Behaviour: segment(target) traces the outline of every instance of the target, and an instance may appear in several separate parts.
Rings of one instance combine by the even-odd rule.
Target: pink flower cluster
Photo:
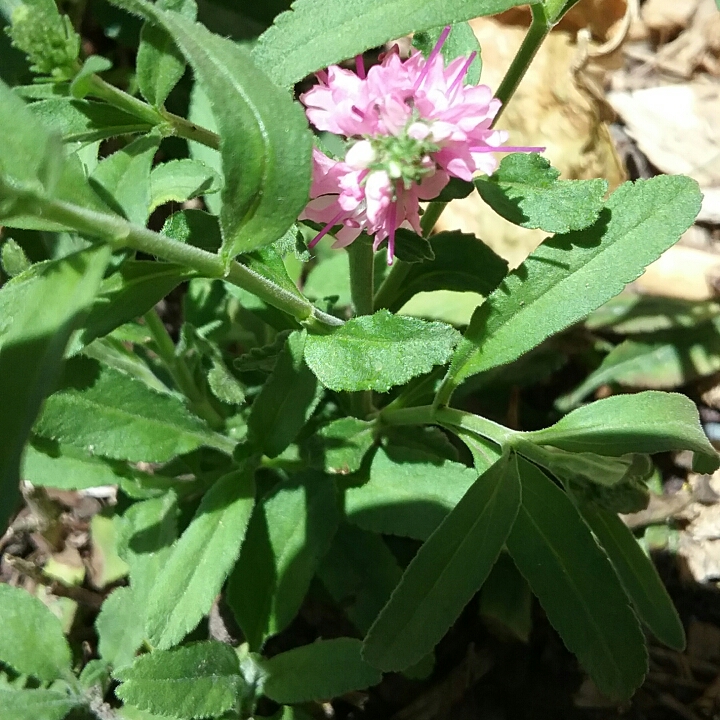
[[[388,237],[388,264],[392,263],[396,228],[408,226],[420,234],[419,201],[436,198],[451,176],[470,181],[476,171],[491,175],[497,164],[492,152],[532,149],[500,147],[507,138],[506,132],[491,129],[492,122],[501,105],[486,85],[469,86],[463,82],[476,53],[453,60],[446,68],[440,50],[450,31],[448,26],[427,59],[417,50],[404,62],[396,52],[387,53],[380,64],[373,67],[365,74],[361,56],[356,59],[357,73],[333,65],[318,75],[319,83],[301,97],[309,121],[318,129],[346,137],[352,142],[343,160],[334,160],[316,148],[313,157],[313,178],[310,201],[300,218],[326,224],[312,242],[311,247],[333,228],[340,225],[333,247],[344,247],[354,241],[362,231],[374,237],[374,249]]]

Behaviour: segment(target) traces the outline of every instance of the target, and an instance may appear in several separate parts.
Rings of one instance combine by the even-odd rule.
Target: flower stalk
[[[507,104],[514,94],[543,42],[550,32],[553,26],[549,19],[544,5],[540,3],[531,6],[532,18],[530,27],[517,53],[496,92],[496,98],[501,101],[501,106],[493,121],[493,126],[496,124]]]
[[[348,247],[351,295],[356,315],[368,315],[373,313],[374,260],[372,244],[367,238],[360,238]]]

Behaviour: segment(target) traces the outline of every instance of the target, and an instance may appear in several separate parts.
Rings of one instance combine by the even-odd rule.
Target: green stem
[[[502,104],[493,122],[494,126],[504,110],[507,104],[513,95],[542,43],[554,25],[549,21],[543,4],[536,4],[531,6],[532,16],[532,23],[524,40],[504,77],[496,93],[496,98],[500,100]]]
[[[374,252],[370,238],[360,237],[348,247],[351,294],[353,305],[357,316],[373,314],[374,266]],[[360,391],[351,393],[351,408],[353,415],[363,420],[374,411],[372,391]]]
[[[449,408],[438,408],[428,405],[419,407],[393,409],[385,408],[381,412],[377,421],[382,425],[416,425],[437,424],[452,428],[459,428],[474,434],[479,435],[502,446],[511,443],[518,433],[488,419],[467,412]]]
[[[432,232],[438,220],[448,204],[447,202],[441,202],[435,201],[428,204],[421,218],[420,223],[422,230],[422,235],[424,238],[428,238]]]
[[[512,443],[518,433],[486,418],[468,412],[446,407],[436,408],[434,414],[440,424],[451,427],[457,427],[490,440],[502,446]]]
[[[165,326],[156,311],[152,309],[144,315],[145,324],[154,342],[157,354],[167,369],[180,391],[187,397],[193,412],[203,419],[214,429],[223,428],[224,420],[211,404],[208,399],[197,386],[184,359],[176,354],[176,347]]]
[[[515,56],[496,93],[496,98],[501,101],[501,106],[493,122],[493,127],[517,89],[529,66],[544,40],[554,25],[549,21],[546,10],[543,4],[531,5],[532,17],[532,22],[520,48]],[[447,405],[456,387],[455,379],[448,372],[437,393],[433,405],[438,408]]]
[[[391,307],[397,296],[398,292],[407,276],[412,268],[412,264],[399,260],[396,258],[393,265],[382,282],[374,298],[374,310],[387,309]]]
[[[169,127],[174,135],[198,142],[218,151],[220,145],[220,137],[216,134],[181,117],[173,114],[163,109],[159,110],[137,98],[115,87],[96,75],[92,75],[90,94],[148,123],[151,127],[158,126],[164,126]]]
[[[377,420],[378,424],[386,426],[419,425],[423,425],[438,424],[435,409],[430,405],[406,408],[393,409],[389,407],[384,408],[380,413]]]
[[[396,259],[394,264],[381,284],[374,298],[374,307],[376,311],[383,308],[388,309],[393,303],[402,284],[411,270],[412,264]],[[429,237],[437,221],[448,204],[443,202],[429,202],[421,219],[422,237]]]
[[[114,248],[130,248],[191,268],[204,277],[221,278],[252,293],[268,304],[286,313],[315,333],[326,333],[343,324],[341,320],[318,310],[305,298],[286,290],[262,275],[234,260],[227,266],[219,256],[190,245],[176,241],[140,226],[132,224],[120,217],[98,212],[38,195],[34,190],[21,190],[14,186],[4,185],[0,190],[0,195],[7,191],[14,196],[23,213],[28,213],[72,228],[82,234],[100,238],[111,243]]]
[[[372,314],[373,310],[374,264],[374,253],[370,239],[361,237],[347,247],[349,260],[351,295],[353,304],[357,315],[367,315]]]

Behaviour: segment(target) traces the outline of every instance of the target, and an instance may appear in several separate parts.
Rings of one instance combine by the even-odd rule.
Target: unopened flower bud
[[[416,140],[421,141],[426,139],[431,132],[431,130],[427,124],[419,122],[413,122],[408,128],[407,133],[409,137]]]
[[[366,140],[361,140],[354,144],[346,153],[345,162],[349,167],[355,170],[363,170],[369,168],[372,163],[375,162],[377,154],[370,142]]]
[[[387,171],[389,176],[394,179],[399,179],[403,173],[401,165],[396,161],[393,160],[388,163],[387,167]]]

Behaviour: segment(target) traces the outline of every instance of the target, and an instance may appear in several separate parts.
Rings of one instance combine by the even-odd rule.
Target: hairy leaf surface
[[[0,635],[0,660],[11,667],[19,673],[31,675],[48,683],[70,672],[71,653],[59,620],[40,600],[23,589],[0,583],[0,609],[3,619],[3,631]]]
[[[3,400],[0,415],[0,491],[3,501],[0,505],[0,527],[4,528],[14,509],[19,493],[18,488],[21,454],[44,397],[52,388],[60,371],[62,356],[71,333],[83,318],[94,298],[109,258],[109,249],[95,248],[52,262],[34,266],[4,285],[0,291],[0,396]]]
[[[518,268],[510,274],[484,304],[476,310],[464,339],[455,354],[446,385],[451,388],[472,375],[513,361],[551,335],[578,321],[622,290],[625,285],[636,278],[691,225],[700,207],[700,197],[696,181],[680,176],[659,176],[653,179],[624,184],[611,196],[596,222],[587,229],[549,238]]]
[[[429,372],[433,366],[446,362],[459,338],[459,333],[449,325],[437,322],[430,323],[414,318],[393,315],[385,310],[381,310],[373,315],[354,318],[330,335],[309,335],[305,345],[305,358],[310,368],[328,389],[349,391],[370,390],[386,392],[393,386],[405,383],[413,377]]]
[[[289,11],[280,14],[273,25],[260,38],[254,50],[254,58],[278,85],[290,86],[312,72],[354,56],[364,51],[413,32],[427,30],[472,19],[479,16],[496,14],[522,3],[515,0],[429,0],[419,5],[415,0],[362,0],[335,6],[331,15],[327,11],[327,4],[319,0],[296,0]]]
[[[169,12],[143,0],[115,0],[116,4],[142,16],[167,31],[192,67],[210,102],[221,139],[220,147],[224,179],[220,217],[223,234],[222,256],[228,261],[238,254],[260,248],[279,238],[294,223],[307,201],[310,183],[312,139],[302,109],[287,92],[275,86],[260,68],[256,66],[247,50],[240,45],[213,33],[179,13]]]
[[[255,487],[252,469],[247,468],[224,475],[204,496],[193,519],[176,544],[170,557],[158,576],[149,598],[146,630],[148,638],[153,645],[161,649],[166,649],[180,642],[190,630],[195,628],[203,616],[207,614],[238,556],[253,508]]]
[[[190,413],[179,399],[154,391],[141,382],[119,372],[82,357],[66,362],[61,388],[47,399],[34,430],[41,436],[92,451],[110,458],[139,462],[164,462],[179,454],[188,452],[202,446],[213,447],[231,453],[235,443],[228,438],[213,432],[199,419]]]
[[[484,582],[497,558],[512,528],[520,503],[520,488],[515,457],[509,458],[504,456],[476,481],[420,549],[408,566],[399,585],[368,633],[364,645],[364,658],[374,666],[386,671],[402,670],[417,662],[430,652],[455,621],[464,607]]]
[[[157,650],[138,658],[132,665],[116,673],[116,677],[123,682],[115,692],[126,704],[161,715],[193,719],[219,716],[236,705],[238,692],[244,687],[237,656],[232,648],[219,642],[202,642],[169,651]]]
[[[536,443],[547,444],[575,453],[589,452],[617,456],[632,452],[650,454],[669,451],[690,450],[697,454],[697,461],[703,464],[703,472],[713,472],[720,464],[720,458],[702,429],[695,404],[682,394],[647,391],[638,394],[612,396],[577,409],[549,428],[528,433],[527,437]]]
[[[643,635],[623,589],[612,566],[598,545],[567,495],[536,467],[522,459],[518,459],[523,496],[521,508],[507,542],[507,549],[570,651],[576,654],[601,691],[612,698],[629,698],[642,681],[647,668],[647,655]]]
[[[267,675],[263,688],[265,694],[276,702],[293,703],[314,701],[335,697],[354,690],[361,690],[379,683],[382,676],[380,672],[363,660],[361,656],[361,641],[351,638],[339,638],[330,640],[321,640],[280,654],[263,663]]]

